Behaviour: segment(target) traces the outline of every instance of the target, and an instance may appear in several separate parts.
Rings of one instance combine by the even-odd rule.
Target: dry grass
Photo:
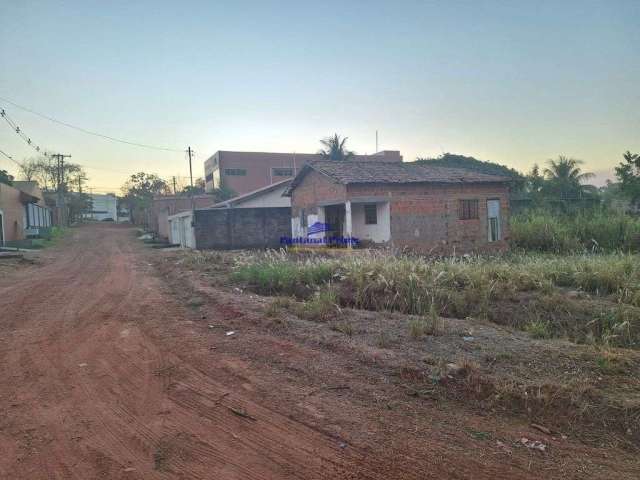
[[[323,290],[330,289],[336,297],[330,304],[377,311],[396,311],[425,317],[422,323],[417,321],[410,326],[411,336],[438,335],[444,327],[437,319],[441,315],[459,318],[476,317],[530,331],[535,338],[567,337],[575,341],[634,347],[640,342],[640,259],[637,255],[623,254],[558,256],[540,255],[511,255],[493,258],[477,257],[441,259],[429,259],[375,252],[336,257],[288,255],[281,252],[244,257],[234,270],[233,279],[260,293],[293,295],[311,302],[307,307],[310,316],[324,316],[328,311],[316,297],[324,295]]]

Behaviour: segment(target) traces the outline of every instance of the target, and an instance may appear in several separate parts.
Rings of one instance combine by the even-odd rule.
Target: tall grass
[[[640,256],[622,253],[557,256],[541,254],[515,254],[498,258],[474,257],[466,258],[431,259],[363,252],[358,255],[337,259],[318,258],[299,260],[289,258],[284,255],[261,259],[240,267],[235,274],[235,279],[262,293],[304,296],[330,286],[336,290],[339,304],[357,308],[380,311],[396,311],[423,316],[446,315],[460,318],[479,317],[535,332],[543,324],[549,336],[563,335],[582,341],[590,339],[621,345],[633,345],[640,340]],[[587,292],[592,298],[578,298]]]
[[[513,216],[510,221],[511,237],[512,245],[530,251],[562,253],[572,253],[584,251],[600,251],[609,252],[618,250],[625,251],[640,251],[640,219],[635,218],[628,215],[601,210],[591,210],[577,213],[573,215],[555,215],[549,212],[535,211]]]

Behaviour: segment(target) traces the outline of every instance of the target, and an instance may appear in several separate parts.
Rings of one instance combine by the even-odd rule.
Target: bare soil
[[[112,225],[96,225],[75,229],[60,245],[41,253],[39,261],[0,272],[0,478],[15,479],[189,479],[276,479],[571,478],[640,478],[638,454],[622,442],[591,442],[569,432],[546,434],[532,427],[526,418],[480,407],[480,403],[430,394],[418,367],[419,358],[448,357],[447,340],[481,359],[492,352],[474,351],[487,326],[476,326],[470,342],[454,332],[468,329],[470,325],[451,325],[451,335],[414,343],[394,335],[384,348],[376,346],[375,331],[368,325],[405,321],[396,317],[363,317],[347,312],[347,321],[354,321],[352,335],[346,335],[330,324],[302,320],[288,313],[264,315],[271,300],[220,285],[218,279],[182,268],[180,254],[151,249],[136,241],[133,229]],[[546,444],[545,453],[521,444],[522,437]],[[504,346],[525,340],[505,330]],[[504,368],[507,358],[499,355],[494,368]],[[408,343],[408,357],[400,354]]]

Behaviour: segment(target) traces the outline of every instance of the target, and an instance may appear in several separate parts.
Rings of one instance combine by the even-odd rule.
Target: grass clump
[[[536,320],[531,322],[526,325],[525,329],[533,338],[540,339],[548,339],[553,336],[552,331],[550,327],[550,322],[540,320]]]
[[[313,287],[328,284],[336,273],[337,267],[336,262],[311,260],[303,262],[295,262],[283,261],[281,256],[270,258],[239,267],[233,275],[236,281],[248,284],[261,293],[271,295],[275,294],[304,295]]]
[[[332,289],[326,289],[318,292],[311,298],[301,304],[298,308],[296,313],[301,317],[308,320],[322,322],[332,320],[339,316],[341,312],[339,306],[336,292]]]
[[[282,310],[288,310],[292,308],[293,302],[291,298],[287,297],[278,297],[271,302],[265,309],[265,315],[268,317],[275,317],[279,315]]]
[[[420,317],[421,318],[414,318],[410,320],[409,325],[409,334],[411,338],[416,339],[420,339],[425,335],[427,327],[427,323],[424,319]]]

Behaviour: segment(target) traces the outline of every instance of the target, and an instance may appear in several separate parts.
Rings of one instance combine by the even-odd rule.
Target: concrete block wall
[[[201,249],[230,249],[253,248],[277,248],[281,246],[280,239],[284,236],[291,237],[291,209],[287,207],[271,207],[267,208],[243,208],[211,209],[195,210],[194,225],[196,248]]]

